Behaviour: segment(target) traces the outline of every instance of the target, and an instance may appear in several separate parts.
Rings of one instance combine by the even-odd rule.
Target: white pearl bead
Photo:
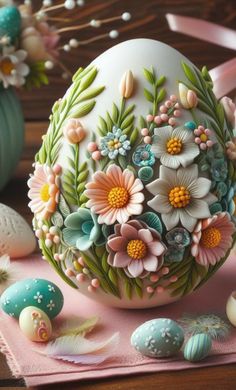
[[[131,18],[131,14],[128,12],[124,12],[121,17],[123,21],[129,21]]]
[[[70,45],[66,44],[63,46],[63,50],[67,52],[69,52],[71,49]]]
[[[52,5],[52,0],[43,0],[43,6],[47,7]]]
[[[65,81],[66,80],[69,78],[69,74],[65,72],[63,74],[62,72],[62,77]]]
[[[49,70],[53,69],[54,67],[54,63],[53,62],[48,60],[48,61],[45,62],[45,68]]]
[[[64,7],[68,10],[70,10],[74,9],[76,5],[74,0],[66,0],[64,3]]]
[[[90,21],[90,26],[93,27],[97,28],[101,26],[101,21],[93,19]]]
[[[71,48],[77,48],[79,45],[79,43],[77,39],[72,38],[71,40],[70,38],[69,44]]]
[[[83,6],[85,3],[85,1],[83,0],[77,0],[77,5],[79,6]]]
[[[109,37],[112,39],[114,39],[118,37],[119,36],[119,32],[116,30],[111,30],[109,33]]]

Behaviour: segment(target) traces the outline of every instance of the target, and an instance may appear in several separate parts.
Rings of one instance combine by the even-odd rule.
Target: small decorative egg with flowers
[[[170,303],[193,291],[204,283],[225,261],[235,240],[235,182],[236,178],[234,124],[229,100],[218,101],[212,90],[212,81],[205,67],[201,72],[187,59],[174,49],[160,42],[147,39],[135,39],[116,45],[98,57],[85,69],[80,68],[74,76],[72,84],[63,98],[58,100],[53,106],[49,129],[37,154],[33,173],[28,182],[29,188],[30,208],[34,214],[33,225],[44,257],[55,269],[67,283],[92,299],[117,307],[144,308]]]

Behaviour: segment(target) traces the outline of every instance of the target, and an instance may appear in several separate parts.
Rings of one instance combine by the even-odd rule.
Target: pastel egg
[[[184,339],[184,333],[182,328],[174,321],[170,319],[164,318],[159,318],[148,321],[139,326],[133,333],[131,337],[131,344],[137,351],[146,356],[153,357],[157,358],[168,357],[172,356],[178,353],[183,343]]]
[[[233,326],[236,326],[236,291],[233,291],[229,297],[226,304],[226,314],[228,318],[228,319]]]
[[[38,308],[33,306],[29,306],[22,310],[19,317],[19,326],[21,330],[28,339],[32,341],[39,342],[46,342],[50,339],[52,332],[52,328],[50,320],[46,313]]]
[[[21,257],[26,256],[33,252],[37,243],[32,230],[28,224],[21,215],[11,208],[1,203],[0,204],[0,255],[7,253],[11,258],[17,258]]]
[[[189,361],[194,362],[200,361],[201,360],[208,356],[209,353],[211,349],[212,343],[211,337],[208,334],[202,333],[195,335],[191,337],[190,338],[186,344],[184,350],[184,358]]]
[[[55,284],[48,280],[35,278],[36,279],[25,279],[17,282],[12,285],[5,290],[1,296],[0,303],[1,307],[4,312],[12,317],[18,318],[20,314],[23,309],[29,306],[33,306],[38,308],[42,310],[47,314],[49,318],[53,318],[58,315],[61,310],[63,306],[64,300],[62,293],[58,287]]]
[[[0,8],[0,27],[1,25],[0,34],[2,36],[8,36],[11,40],[11,42],[15,42],[13,41],[18,37],[20,33],[21,23],[21,18],[20,13],[17,7],[13,6],[8,6]]]

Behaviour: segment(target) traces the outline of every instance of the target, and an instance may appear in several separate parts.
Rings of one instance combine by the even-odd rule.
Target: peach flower
[[[43,165],[36,163],[35,169],[34,173],[28,181],[28,185],[30,189],[28,195],[31,200],[28,206],[31,208],[32,212],[38,215],[43,219],[47,220],[55,212],[59,197],[59,183],[60,181],[59,176],[61,169],[60,165],[56,165],[52,168],[51,168],[45,164]]]
[[[64,128],[63,132],[66,139],[69,143],[74,144],[81,142],[85,137],[86,133],[79,120],[75,118],[72,118],[68,120],[65,127]]]
[[[198,263],[207,267],[209,264],[214,265],[222,259],[225,255],[227,251],[232,245],[232,235],[235,231],[235,226],[231,221],[228,212],[223,212],[213,216],[213,217],[201,220],[198,222],[192,234],[192,238],[193,242],[191,246],[191,253],[195,258]]]
[[[143,208],[142,203],[144,199],[144,195],[141,191],[143,190],[143,185],[140,179],[134,177],[133,172],[128,169],[122,171],[120,167],[113,164],[108,167],[106,172],[99,171],[93,174],[93,180],[86,185],[85,195],[90,199],[87,203],[87,207],[91,208],[92,213],[99,215],[98,220],[99,224],[113,225],[117,220],[120,223],[125,223],[131,215],[138,215],[142,213]]]
[[[179,95],[182,106],[186,109],[191,109],[196,107],[198,103],[198,99],[196,93],[193,91],[187,88],[183,83],[179,83]]]

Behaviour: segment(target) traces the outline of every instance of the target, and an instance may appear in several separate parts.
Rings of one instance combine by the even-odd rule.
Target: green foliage
[[[160,104],[164,99],[166,95],[166,89],[162,87],[164,84],[166,80],[166,76],[160,76],[158,79],[153,68],[152,66],[150,70],[149,70],[145,68],[143,70],[144,75],[146,79],[151,86],[151,92],[148,88],[144,88],[144,95],[147,100],[152,103],[153,108],[152,109],[152,113],[154,116],[157,112],[158,104]],[[144,127],[143,125],[140,127]]]
[[[39,61],[29,65],[30,69],[29,73],[26,78],[25,81],[24,87],[28,90],[30,90],[34,88],[39,88],[43,85],[48,85],[49,81],[46,73],[44,61]]]

